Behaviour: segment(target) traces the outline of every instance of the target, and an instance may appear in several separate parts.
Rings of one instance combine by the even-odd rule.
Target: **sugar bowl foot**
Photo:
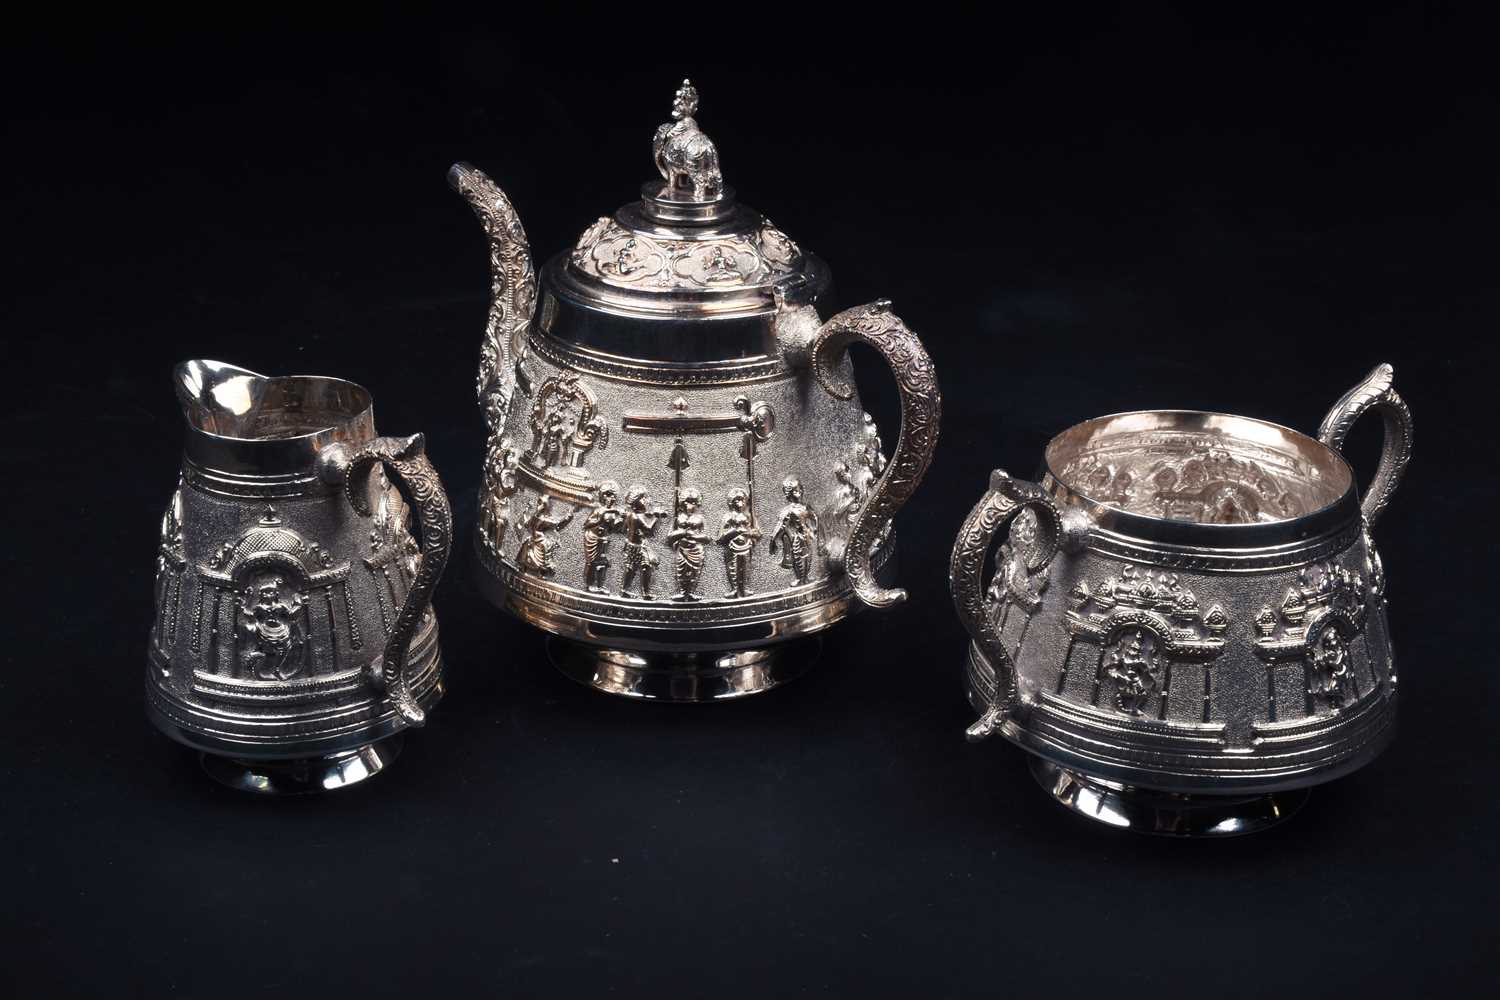
[[[552,637],[547,644],[549,659],[563,674],[582,684],[607,693],[646,700],[687,703],[720,701],[763,692],[802,675],[815,663],[821,650],[821,638],[811,637],[764,648],[723,652],[650,652],[601,648]]]
[[[259,794],[280,796],[319,793],[355,785],[383,771],[400,753],[405,738],[400,733],[389,738],[337,753],[317,757],[280,760],[247,760],[204,753],[201,757],[202,766],[208,775],[225,786]]]
[[[1034,756],[1030,758],[1030,771],[1045,791],[1062,806],[1093,821],[1141,833],[1178,837],[1229,837],[1257,832],[1282,823],[1302,808],[1310,792],[1305,788],[1261,794],[1236,795],[1182,794],[1135,787],[1086,775]]]

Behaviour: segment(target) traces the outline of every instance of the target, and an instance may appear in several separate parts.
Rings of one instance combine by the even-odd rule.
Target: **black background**
[[[6,617],[0,692],[4,818],[0,981],[43,991],[155,996],[419,994],[642,995],[1211,993],[1216,996],[1482,991],[1494,988],[1496,605],[1494,378],[1497,99],[1489,27],[1440,7],[1314,15],[1236,4],[1209,15],[1189,8],[1069,9],[1046,15],[910,7],[825,26],[799,5],[697,26],[698,11],[665,4],[612,20],[580,8],[534,24],[374,17],[206,27],[128,23],[13,29],[6,43],[5,330]],[[697,707],[632,704],[574,687],[544,663],[541,636],[485,606],[468,578],[483,427],[471,392],[489,281],[480,227],[443,180],[449,162],[470,159],[509,191],[543,260],[653,175],[648,142],[682,76],[692,75],[730,184],[834,269],[841,306],[884,296],[925,339],[943,382],[945,423],[929,480],[899,521],[906,606],[839,626],[818,669],[792,686],[743,703]],[[948,546],[993,466],[1029,474],[1052,433],[1092,415],[1153,406],[1223,409],[1311,430],[1345,388],[1386,359],[1417,419],[1415,464],[1379,529],[1402,671],[1402,734],[1374,765],[1320,790],[1292,824],[1243,841],[1181,843],[1123,835],[1067,815],[1036,790],[1015,748],[964,743],[963,637],[945,590]],[[461,543],[438,597],[450,695],[387,775],[324,799],[261,801],[219,788],[144,722],[140,695],[157,523],[175,479],[182,433],[167,373],[185,357],[220,358],[262,371],[335,373],[371,387],[385,433],[423,431],[456,505]],[[894,391],[876,359],[859,356],[862,390],[894,443]],[[1355,434],[1351,458],[1367,477],[1379,446],[1375,421]]]

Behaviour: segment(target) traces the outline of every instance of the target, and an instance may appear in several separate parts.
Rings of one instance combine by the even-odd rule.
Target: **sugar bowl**
[[[1309,787],[1351,772],[1378,755],[1394,734],[1397,672],[1387,625],[1385,575],[1370,533],[1402,478],[1411,449],[1411,417],[1384,364],[1333,405],[1315,439],[1266,421],[1217,413],[1147,410],[1088,420],[1057,435],[1046,448],[1039,485],[994,472],[988,491],[963,524],[952,554],[950,581],[958,614],[970,635],[967,678],[970,701],[982,715],[968,733],[975,740],[999,733],[1031,754],[1032,772],[1057,802],[1113,826],[1160,834],[1214,836],[1251,832],[1283,820],[1302,804]],[[1372,485],[1362,500],[1340,448],[1354,420],[1372,409],[1383,417],[1386,441]],[[983,574],[996,537],[1002,538],[989,581]]]

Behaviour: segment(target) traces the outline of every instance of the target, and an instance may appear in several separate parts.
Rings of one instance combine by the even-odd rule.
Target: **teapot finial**
[[[720,200],[725,193],[717,149],[711,139],[700,131],[693,117],[699,105],[698,91],[686,77],[675,93],[671,115],[672,121],[659,127],[652,142],[657,167],[666,182],[660,196],[664,200],[710,202]]]
[[[689,78],[685,78],[675,94],[671,115],[674,121],[692,117],[698,108],[698,93]]]

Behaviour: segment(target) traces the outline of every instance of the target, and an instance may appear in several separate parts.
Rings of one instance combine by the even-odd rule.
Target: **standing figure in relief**
[[[287,600],[281,595],[287,584],[280,575],[271,575],[263,578],[252,587],[246,588],[246,596],[240,598],[241,627],[246,642],[241,657],[243,666],[254,680],[287,680],[302,671],[302,655],[305,639],[300,623],[306,596],[294,591]]]
[[[799,479],[789,476],[783,483],[783,490],[787,503],[780,514],[777,528],[770,541],[770,553],[775,556],[779,544],[783,552],[781,566],[792,570],[799,584],[807,584],[812,567],[814,555],[826,554],[826,546],[822,539],[816,515],[803,501],[803,494]]]
[[[839,460],[834,463],[833,471],[834,479],[838,485],[833,510],[835,520],[842,519],[852,525],[865,497],[863,488],[855,482],[853,473],[847,461]]]
[[[675,554],[675,566],[679,592],[671,598],[676,601],[698,601],[695,593],[705,558],[705,545],[711,540],[706,532],[705,519],[699,511],[701,497],[697,489],[689,488],[682,491],[673,529],[666,537]]]
[[[725,597],[731,598],[751,596],[748,588],[751,554],[755,543],[761,536],[760,530],[755,527],[749,508],[749,494],[743,487],[736,487],[730,490],[727,499],[730,509],[724,516],[718,544],[725,547],[725,565],[730,588]]]
[[[605,578],[610,562],[608,555],[609,535],[623,531],[625,526],[626,512],[617,502],[619,487],[613,480],[606,480],[597,487],[595,505],[583,523],[582,536],[585,566],[586,588],[591,593],[606,594]]]
[[[532,507],[525,517],[513,527],[522,540],[516,557],[521,569],[543,576],[551,576],[556,570],[552,559],[559,541],[549,536],[546,532],[559,530],[570,523],[574,515],[572,510],[560,518],[551,516],[552,497],[544,495]]]
[[[644,486],[633,483],[626,497],[624,557],[624,569],[621,584],[621,596],[633,597],[628,588],[638,572],[641,578],[641,599],[654,600],[651,590],[651,577],[660,560],[655,554],[646,549],[646,540],[654,533],[659,519],[667,515],[662,507],[652,505]]]

